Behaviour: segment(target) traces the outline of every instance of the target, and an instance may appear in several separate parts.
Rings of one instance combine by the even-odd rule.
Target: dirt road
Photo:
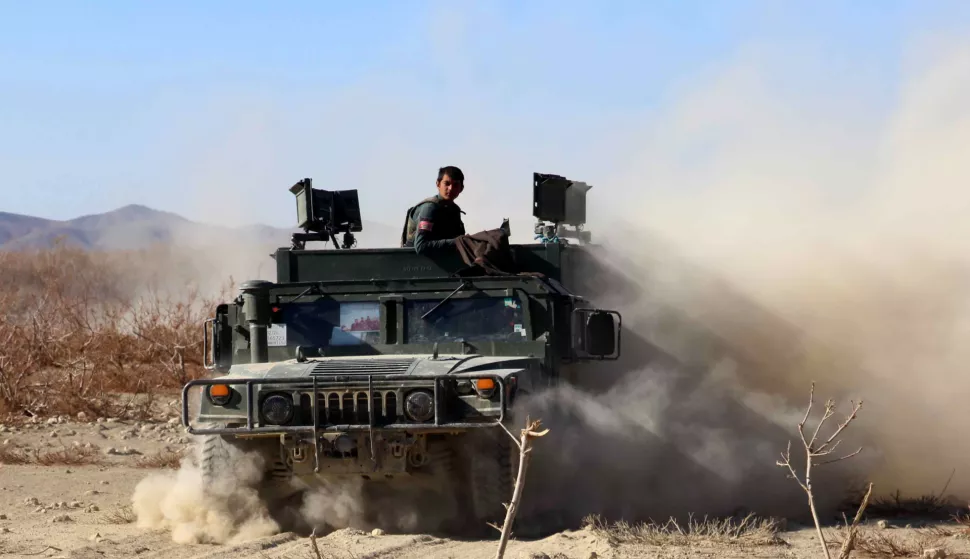
[[[0,426],[0,557],[143,558],[315,558],[310,541],[304,534],[250,531],[250,538],[220,544],[192,543],[192,534],[159,528],[136,516],[132,498],[140,482],[151,476],[172,475],[178,464],[177,456],[188,449],[190,442],[177,422],[164,414],[151,422],[121,421],[56,421]],[[511,542],[506,558],[707,557],[774,557],[805,558],[818,556],[814,530],[799,528],[777,533],[770,541],[743,540],[732,542],[716,542],[703,538],[664,542],[587,528],[558,534],[540,540]],[[424,534],[388,534],[343,528],[316,538],[320,558],[410,558],[433,559],[494,557],[496,541],[461,541]],[[885,545],[888,537],[920,556],[925,548],[945,548],[947,557],[970,556],[964,529],[955,524],[927,531],[903,527],[871,530],[872,545]],[[210,513],[197,521],[211,526],[219,521]],[[177,501],[167,506],[183,506]]]
[[[313,558],[309,539],[290,533],[275,534],[236,544],[176,544],[170,531],[142,528],[131,511],[132,495],[137,484],[153,471],[128,465],[67,467],[53,466],[2,465],[0,469],[0,510],[5,517],[0,523],[0,557],[143,558]],[[494,557],[495,541],[455,541],[427,535],[378,535],[351,529],[342,529],[318,538],[317,545],[323,558],[397,557],[401,558]],[[610,557],[609,544],[593,533],[581,532],[560,534],[545,540],[511,545],[507,557],[529,556],[543,552],[552,557],[557,553],[585,559],[595,552],[599,557]]]

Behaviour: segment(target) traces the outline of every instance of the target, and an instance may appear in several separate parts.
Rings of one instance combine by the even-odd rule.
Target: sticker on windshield
[[[375,302],[350,302],[340,304],[340,326],[333,328],[330,345],[359,345],[363,343],[373,343],[378,341],[380,332],[379,303]]]
[[[267,345],[270,347],[285,347],[287,344],[287,335],[286,324],[271,324],[267,331]]]
[[[513,325],[514,331],[515,333],[519,333],[523,336],[526,336],[526,332],[524,326],[521,324],[515,324]]]
[[[505,306],[515,309],[519,309],[519,304],[515,299],[511,298],[505,298],[504,300]]]

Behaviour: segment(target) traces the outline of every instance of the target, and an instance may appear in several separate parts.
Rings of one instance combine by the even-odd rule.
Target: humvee
[[[589,252],[590,234],[584,230],[586,184],[553,174],[533,174],[535,243],[508,245],[518,273],[491,275],[463,261],[457,251],[435,256],[418,255],[412,248],[356,249],[354,233],[363,230],[356,190],[330,191],[313,188],[311,179],[303,179],[289,189],[296,196],[299,233],[294,233],[291,246],[275,250],[276,281],[245,281],[236,300],[219,305],[203,327],[207,376],[184,385],[181,418],[189,433],[201,437],[200,467],[207,488],[218,482],[220,469],[239,451],[260,455],[265,468],[260,484],[269,496],[351,477],[370,483],[393,481],[415,484],[424,477],[457,499],[462,520],[479,524],[503,519],[518,467],[517,448],[501,425],[516,432],[521,425],[512,424],[518,400],[570,378],[585,361],[617,359],[620,354],[620,313],[594,308],[580,295],[570,291],[571,276]],[[306,242],[332,241],[331,248],[306,248]]]

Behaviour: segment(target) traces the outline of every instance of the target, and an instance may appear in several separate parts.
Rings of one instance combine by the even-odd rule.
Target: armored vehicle
[[[570,291],[570,276],[589,249],[590,234],[584,230],[586,184],[555,175],[533,175],[535,243],[507,245],[516,270],[506,275],[487,273],[462,259],[458,251],[435,256],[420,255],[410,248],[358,249],[353,234],[362,230],[356,190],[330,191],[315,189],[307,178],[290,188],[297,201],[298,224],[304,231],[293,235],[292,245],[275,251],[276,281],[245,281],[236,300],[218,306],[204,327],[205,365],[212,374],[184,385],[182,419],[189,433],[201,437],[201,467],[207,486],[220,480],[219,470],[238,450],[260,454],[266,467],[261,484],[268,494],[353,477],[366,483],[389,482],[416,483],[423,478],[457,498],[462,519],[478,524],[502,520],[518,467],[517,449],[500,424],[517,433],[522,421],[513,422],[517,401],[565,379],[571,369],[591,360],[616,359],[620,353],[620,314],[591,307],[583,297]],[[329,248],[307,248],[306,242],[333,241]]]

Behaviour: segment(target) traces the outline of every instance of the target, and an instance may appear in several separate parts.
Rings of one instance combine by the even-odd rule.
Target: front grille
[[[401,374],[406,372],[414,362],[413,357],[403,359],[337,359],[318,362],[311,371],[310,375],[355,374]]]
[[[395,390],[374,390],[372,400],[368,402],[367,391],[326,391],[320,390],[317,394],[317,407],[319,418],[319,423],[323,425],[330,424],[368,424],[369,420],[370,409],[373,405],[375,426],[395,423],[398,417],[398,396]],[[301,393],[301,403],[308,414],[310,409],[311,393]]]

